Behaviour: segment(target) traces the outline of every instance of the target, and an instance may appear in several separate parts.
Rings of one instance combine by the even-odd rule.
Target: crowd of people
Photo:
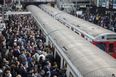
[[[113,31],[116,32],[116,17],[113,15],[111,16],[107,14],[105,15],[96,14],[88,13],[84,13],[81,15],[79,15],[79,17],[93,23],[98,25],[102,27]]]
[[[0,52],[0,77],[66,77],[65,72],[65,70],[59,69],[58,65],[54,58],[53,57],[52,48],[48,45],[45,44],[46,40],[41,30],[39,30],[36,24],[36,23],[31,15],[11,15],[10,14],[9,19],[6,23],[6,29],[3,30],[2,33],[5,38],[5,42],[2,47],[1,45]]]

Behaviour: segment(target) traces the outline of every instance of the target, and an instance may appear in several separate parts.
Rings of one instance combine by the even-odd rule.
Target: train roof
[[[50,6],[47,6],[42,4],[42,5],[39,6],[39,7],[48,13],[52,14],[53,16],[59,14],[64,12],[57,9],[59,8],[56,9]],[[49,12],[45,10],[45,9],[49,10]]]
[[[64,59],[68,62],[70,61],[69,65],[71,66],[69,67],[75,67],[71,69],[78,69],[83,76],[84,77],[112,77],[112,74],[116,74],[116,60],[114,59],[109,55],[95,46],[90,43],[82,38],[83,37],[78,36],[78,35],[67,28],[57,21],[55,20],[44,12],[38,8],[34,6],[31,5],[27,7],[28,10],[32,12],[32,14],[37,21],[39,23],[43,24],[42,26],[48,34],[55,42],[61,49],[62,51],[60,52],[63,57],[67,57]],[[75,70],[74,72],[76,73]],[[74,65],[71,65],[72,64]]]
[[[111,34],[116,34],[116,33],[109,30],[103,28],[90,22],[84,20],[77,17],[75,17],[71,15],[67,15],[66,13],[62,13],[61,15],[60,13],[60,17],[64,18],[68,23],[70,20],[71,24],[72,24],[77,27],[81,30],[94,37],[96,37],[103,34],[108,34],[106,33]]]
[[[41,8],[48,13],[49,13],[54,16],[58,19],[66,22],[67,23],[72,25],[73,26],[77,27],[77,29],[78,29],[83,33],[87,35],[88,37],[92,37],[92,39],[97,39],[95,38],[100,37],[110,35],[116,36],[116,33],[106,29],[94,24],[79,18],[66,13],[57,9],[50,6],[42,5],[40,5],[40,9]]]

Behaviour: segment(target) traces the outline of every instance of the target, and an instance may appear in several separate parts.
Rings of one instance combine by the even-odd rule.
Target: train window
[[[63,50],[66,51],[67,51],[66,47],[63,46]]]
[[[62,23],[65,25],[67,23]]]
[[[77,27],[80,27],[78,24]]]
[[[104,39],[104,36],[102,36],[102,39]]]
[[[107,40],[116,40],[116,35],[112,35],[114,34],[110,35],[107,35]]]
[[[82,37],[85,37],[83,36],[85,35],[81,34]]]
[[[81,27],[79,25],[75,25],[74,23],[71,24],[77,27]]]
[[[71,28],[69,26],[66,27]]]
[[[64,10],[64,8],[61,8],[61,10]]]
[[[72,32],[74,29],[72,26],[71,28]]]
[[[76,30],[75,33],[77,33],[79,36],[79,34]]]
[[[107,38],[107,40],[116,40],[116,36],[115,38]]]
[[[99,43],[95,45],[104,51],[106,50],[106,44],[102,43]]]
[[[67,20],[65,18],[62,19]]]
[[[69,77],[74,77],[70,71]]]

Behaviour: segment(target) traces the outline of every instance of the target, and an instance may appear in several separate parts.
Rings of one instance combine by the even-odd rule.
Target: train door
[[[65,60],[63,60],[63,67],[66,71],[67,69],[67,64]]]
[[[56,56],[55,60],[57,63],[58,64],[58,68],[60,68],[61,60],[60,55],[59,57],[58,53],[56,53]]]
[[[109,46],[109,51],[110,55],[116,59],[116,55],[115,48],[115,44],[114,43],[110,43]]]
[[[108,49],[109,52],[114,52],[114,44],[112,43],[110,43]]]

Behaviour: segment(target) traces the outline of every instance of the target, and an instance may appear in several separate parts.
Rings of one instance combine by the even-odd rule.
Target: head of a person
[[[22,77],[19,73],[16,77]]]
[[[5,72],[5,76],[8,77],[12,77],[11,74],[10,68],[9,70],[8,68]]]
[[[116,77],[115,74],[112,74],[112,77]]]

